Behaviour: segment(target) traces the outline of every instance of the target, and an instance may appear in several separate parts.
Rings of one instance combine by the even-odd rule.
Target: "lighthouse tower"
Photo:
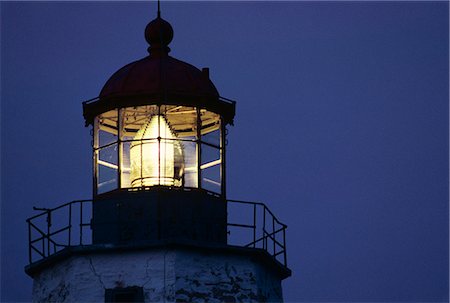
[[[83,113],[87,127],[92,127],[93,171],[93,199],[68,202],[54,209],[36,208],[40,213],[28,219],[30,264],[25,267],[26,273],[33,278],[33,302],[283,302],[281,281],[291,275],[286,262],[285,225],[278,220],[263,203],[228,200],[226,196],[226,127],[234,122],[235,102],[221,97],[209,77],[209,71],[206,67],[201,70],[169,55],[173,32],[171,25],[160,17],[159,11],[158,16],[146,26],[145,32],[149,55],[120,68],[105,84],[98,98],[83,102]]]

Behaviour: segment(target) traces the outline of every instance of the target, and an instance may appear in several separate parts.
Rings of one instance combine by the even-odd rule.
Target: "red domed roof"
[[[100,94],[100,99],[112,96],[122,96],[139,94],[143,93],[148,94],[163,94],[168,95],[177,94],[218,98],[219,94],[213,83],[210,80],[206,71],[204,72],[189,64],[169,56],[157,57],[149,56],[140,60],[131,63],[123,67],[111,76],[104,86]]]

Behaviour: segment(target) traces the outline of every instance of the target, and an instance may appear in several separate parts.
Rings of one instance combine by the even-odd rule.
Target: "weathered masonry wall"
[[[105,289],[122,288],[136,286],[143,288],[145,302],[282,302],[281,279],[275,274],[257,261],[253,261],[249,256],[226,253],[209,253],[192,250],[158,250],[116,253],[112,254],[102,253],[74,256],[49,266],[34,277],[33,292],[33,302],[75,302],[79,301],[104,302],[105,298]]]

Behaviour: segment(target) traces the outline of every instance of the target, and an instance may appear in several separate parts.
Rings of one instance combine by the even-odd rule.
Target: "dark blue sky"
[[[162,16],[171,23],[175,31],[171,55],[200,67],[211,67],[211,77],[222,96],[238,100],[235,126],[229,129],[228,198],[265,202],[288,227],[288,261],[294,275],[283,283],[286,301],[448,301],[448,167],[449,59],[448,2],[171,2],[162,4]],[[31,299],[31,279],[22,271],[27,262],[27,237],[25,219],[33,214],[32,205],[52,207],[72,200],[91,197],[91,153],[89,129],[84,128],[80,102],[96,96],[110,75],[122,66],[147,55],[143,32],[147,23],[155,17],[155,4],[139,2],[118,3],[108,2],[36,3],[1,2],[1,186],[2,301],[25,301]]]

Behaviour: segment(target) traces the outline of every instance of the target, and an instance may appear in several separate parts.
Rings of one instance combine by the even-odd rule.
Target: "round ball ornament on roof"
[[[145,39],[151,46],[149,49],[149,53],[151,48],[156,49],[161,49],[167,52],[167,54],[170,50],[168,47],[173,38],[173,29],[171,25],[166,21],[159,16],[152,21],[146,26],[145,33]]]

